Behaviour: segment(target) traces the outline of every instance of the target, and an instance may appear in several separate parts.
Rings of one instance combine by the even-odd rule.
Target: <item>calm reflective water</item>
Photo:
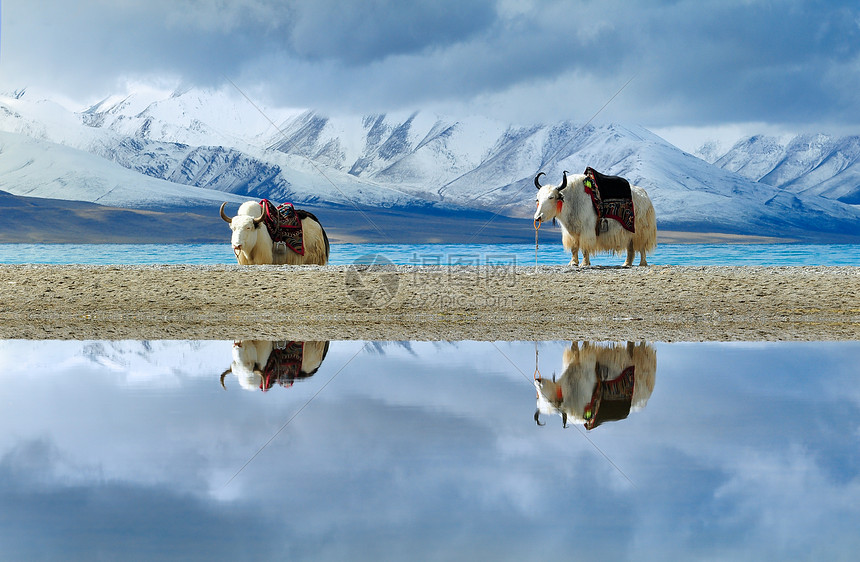
[[[536,346],[530,342],[336,342],[300,345],[214,341],[11,341],[0,341],[0,559],[171,559],[456,560],[649,559],[852,559],[860,546],[860,342],[822,343],[601,344],[540,342],[536,367],[544,379],[539,395],[535,388]],[[276,358],[256,374],[247,366],[268,356]]]
[[[77,245],[73,244],[0,244],[0,263],[12,264],[29,263],[68,264],[236,264],[229,244],[214,244],[170,245],[132,244]],[[648,260],[654,265],[751,265],[784,266],[818,265],[825,266],[860,266],[860,245],[845,244],[823,245],[779,244],[752,245],[710,244],[661,244]],[[401,244],[337,244],[332,246],[330,262],[334,265],[350,265],[364,256],[379,254],[397,265],[535,265],[535,247],[530,244]],[[571,256],[558,244],[541,243],[538,253],[538,265],[567,265]],[[593,265],[621,265],[624,257],[601,254],[592,258]]]

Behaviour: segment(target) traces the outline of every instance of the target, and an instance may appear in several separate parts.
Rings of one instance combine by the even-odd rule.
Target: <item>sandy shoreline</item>
[[[308,267],[258,266],[95,266],[1,265],[0,274],[0,339],[136,339],[453,340],[600,340],[697,341],[860,340],[860,267],[705,267],[655,266],[644,268],[570,268],[565,266],[436,268],[408,266],[365,267],[347,266]]]

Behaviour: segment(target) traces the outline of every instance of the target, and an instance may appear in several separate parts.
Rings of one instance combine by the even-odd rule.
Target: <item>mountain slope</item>
[[[206,243],[219,242],[225,244],[225,251],[229,257],[229,230],[217,215],[217,210],[200,209],[196,211],[177,209],[161,211],[117,208],[85,202],[53,199],[41,197],[19,197],[0,190],[0,213],[4,219],[0,223],[0,243],[149,243],[156,244],[179,243]]]
[[[203,189],[157,179],[134,172],[98,156],[65,146],[13,133],[0,132],[0,190],[16,195],[91,202],[105,205],[143,209],[156,209],[166,207],[206,207],[225,200],[240,201],[244,199],[217,190]]]
[[[715,161],[716,166],[735,172],[751,180],[781,188],[792,193],[823,197],[851,204],[860,204],[860,136],[833,137],[818,134],[814,135],[801,135],[786,141],[773,137],[759,135],[743,139],[737,143],[725,154]]]
[[[847,204],[856,198],[858,142],[836,142],[814,137],[788,145],[761,137],[723,156],[716,166],[683,152],[644,128],[615,124],[581,127],[573,122],[519,127],[477,118],[457,120],[421,112],[333,118],[310,111],[280,110],[264,116],[247,101],[222,94],[187,89],[165,98],[134,96],[107,99],[75,115],[49,102],[0,98],[0,129],[6,130],[0,155],[1,188],[11,193],[89,201],[134,208],[177,206],[182,198],[205,205],[213,201],[268,198],[316,208],[388,210],[399,216],[465,216],[476,211],[526,220],[531,216],[534,196],[533,175],[546,171],[548,181],[559,181],[562,170],[580,172],[589,165],[605,173],[622,175],[648,190],[656,208],[659,228],[789,237],[813,240],[860,237],[860,209]]]

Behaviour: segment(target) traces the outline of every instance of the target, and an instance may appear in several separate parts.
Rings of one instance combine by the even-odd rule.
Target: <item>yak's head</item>
[[[536,378],[534,383],[537,393],[537,405],[534,416],[535,421],[539,426],[546,425],[540,421],[540,413],[546,414],[561,413],[563,420],[563,426],[567,427],[567,414],[562,408],[562,403],[564,400],[563,388],[559,382],[557,382],[554,375],[552,379]]]
[[[557,414],[562,417],[563,427],[567,427],[569,420],[575,423],[584,422],[588,417],[588,406],[596,383],[595,362],[594,356],[582,351],[578,344],[574,343],[563,353],[563,371],[557,380],[554,373],[551,379],[544,378],[539,376],[535,378],[534,383],[537,393],[537,404],[535,414],[535,420],[539,425],[543,425],[540,420],[540,414],[551,415]]]
[[[544,222],[550,220],[554,221],[561,212],[564,200],[564,191],[568,186],[567,170],[563,174],[563,180],[561,184],[557,186],[549,184],[541,186],[539,179],[545,173],[539,172],[533,181],[538,191],[536,199],[536,210],[534,216],[534,221],[539,222]]]
[[[238,214],[232,218],[228,217],[224,211],[226,203],[223,203],[220,210],[220,215],[223,220],[229,224],[232,231],[231,242],[234,253],[238,256],[240,252],[248,253],[253,249],[257,242],[257,235],[263,219],[261,211],[259,216],[254,216],[243,213],[246,209],[246,203],[241,206]],[[256,209],[263,210],[256,204]]]
[[[232,351],[232,359],[231,366],[221,374],[221,385],[226,389],[224,379],[227,374],[232,372],[236,377],[241,387],[247,390],[260,390],[263,379],[261,360],[265,361],[266,358],[259,357],[260,351],[257,346],[250,341],[234,341]]]

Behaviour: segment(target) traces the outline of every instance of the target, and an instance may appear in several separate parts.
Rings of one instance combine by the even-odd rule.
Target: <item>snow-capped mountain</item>
[[[738,145],[713,165],[684,152],[642,127],[614,124],[582,127],[574,123],[517,127],[481,118],[455,119],[422,112],[332,118],[309,110],[261,110],[240,96],[186,89],[165,97],[136,95],[106,99],[76,114],[48,101],[28,99],[26,95],[0,97],[0,172],[0,190],[19,195],[88,201],[135,208],[177,205],[181,198],[202,202],[260,197],[323,208],[356,206],[377,210],[384,223],[384,209],[405,213],[441,213],[471,210],[517,218],[531,217],[534,194],[533,178],[539,170],[547,173],[549,181],[559,181],[563,169],[579,173],[587,166],[626,177],[647,190],[654,203],[660,228],[820,239],[860,235],[860,208],[853,206],[859,183],[853,180],[860,142],[844,142],[816,149],[810,141],[806,153],[772,142],[750,142],[748,151]]]
[[[122,340],[112,341],[58,340],[54,341],[2,340],[0,344],[0,361],[21,373],[31,373],[51,369],[84,372],[90,377],[99,372],[112,373],[112,383],[122,386],[157,387],[178,386],[191,379],[207,379],[217,386],[217,374],[230,364],[232,341],[178,341],[164,340],[148,341]]]
[[[737,173],[751,180],[774,186],[793,193],[808,195],[817,195],[855,205],[860,204],[860,136],[834,137],[822,134],[814,134],[784,139],[772,136],[757,135],[740,140],[728,152],[713,160],[715,165]]]
[[[134,172],[119,164],[85,151],[23,135],[0,131],[0,190],[21,196],[87,201],[110,206],[144,209],[180,206],[191,207],[210,206],[225,200],[242,201],[243,198],[212,189],[190,189],[185,185]]]

